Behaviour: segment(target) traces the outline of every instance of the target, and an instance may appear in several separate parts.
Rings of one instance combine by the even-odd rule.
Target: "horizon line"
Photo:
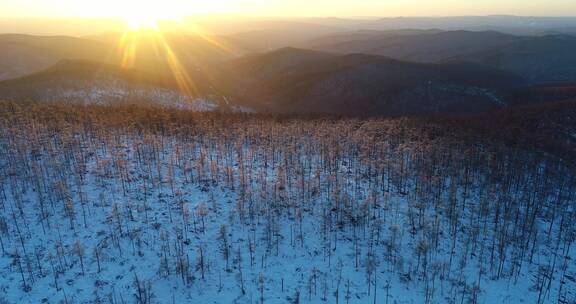
[[[198,17],[226,17],[231,18],[235,17],[251,19],[264,19],[268,18],[279,19],[376,19],[374,20],[383,19],[418,18],[447,18],[470,17],[506,17],[529,18],[576,18],[576,15],[531,15],[509,14],[481,14],[475,15],[471,14],[453,15],[366,15],[351,15],[347,16],[331,15],[322,16],[320,15],[315,16],[299,15],[290,16],[284,15],[263,15],[253,14],[231,13],[200,13],[198,14],[190,14],[180,17],[183,19]],[[15,16],[4,16],[0,15],[0,19],[50,19],[54,20],[61,19],[101,20],[118,20],[123,18],[119,16],[85,16],[63,15],[59,16],[37,15]]]

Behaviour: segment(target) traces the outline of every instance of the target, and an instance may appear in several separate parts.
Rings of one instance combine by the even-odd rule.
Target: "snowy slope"
[[[85,109],[85,118],[76,117],[60,125],[32,111],[31,118],[14,119],[11,126],[3,125],[0,141],[0,233],[2,244],[0,260],[0,302],[15,303],[537,303],[574,303],[576,291],[573,239],[574,199],[568,179],[549,189],[535,182],[543,179],[551,163],[525,154],[524,174],[512,177],[512,186],[494,180],[488,169],[449,173],[451,166],[424,179],[423,160],[456,151],[458,143],[439,154],[431,150],[422,159],[408,152],[409,141],[397,146],[399,129],[411,128],[402,121],[273,121],[254,118],[222,120],[192,115],[191,124],[178,124],[179,113],[167,113],[161,129],[138,127],[123,113],[105,112],[101,117]],[[115,129],[94,123],[95,118],[125,117],[126,122]],[[522,240],[521,224],[533,221],[535,231]],[[155,112],[145,112],[152,127],[159,122]],[[497,166],[513,163],[486,155]],[[432,185],[443,184],[436,200]],[[366,157],[368,151],[380,151],[383,155]],[[466,185],[456,179],[470,173]],[[538,288],[549,284],[548,292],[540,293]],[[531,181],[536,192],[522,186]],[[505,217],[504,228],[493,225]],[[569,175],[558,166],[559,174]],[[552,265],[552,276],[545,270]]]

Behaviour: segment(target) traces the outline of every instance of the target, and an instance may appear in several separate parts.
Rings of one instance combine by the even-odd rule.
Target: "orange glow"
[[[204,1],[182,0],[106,0],[94,1],[72,0],[0,0],[0,16],[20,16],[113,17],[131,21],[137,27],[157,19],[169,19],[175,16],[189,16],[229,14],[248,16],[281,16],[286,17],[305,16],[328,17],[373,16],[437,16],[506,14],[521,15],[564,16],[574,15],[576,11],[576,0],[437,0],[433,1],[427,0],[378,1],[374,0],[317,0],[313,1],[305,0],[216,0]]]
[[[197,95],[198,91],[193,79],[189,73],[190,67],[186,66],[172,46],[170,41],[157,24],[153,27],[143,26],[136,27],[130,26],[124,31],[119,40],[116,47],[117,55],[123,68],[133,68],[138,67],[138,60],[144,60],[164,62],[169,69],[180,92],[186,96],[191,97]],[[193,26],[190,33],[193,37],[198,37],[222,50],[226,52],[231,52],[231,48],[220,42],[208,34],[197,26]]]

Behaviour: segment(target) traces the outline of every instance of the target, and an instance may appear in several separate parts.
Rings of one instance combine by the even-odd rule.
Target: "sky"
[[[551,16],[576,16],[576,0],[203,0],[59,0],[0,0],[0,17],[105,17],[122,18],[138,15],[170,19],[194,15],[219,14],[234,14],[256,16],[318,17],[399,16],[438,16],[503,14],[512,15]]]

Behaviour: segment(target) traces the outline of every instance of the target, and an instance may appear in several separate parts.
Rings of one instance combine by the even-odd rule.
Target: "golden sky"
[[[576,0],[204,0],[78,0],[0,0],[0,17],[25,17],[36,16],[51,17],[119,17],[123,18],[129,15],[153,15],[157,18],[173,18],[192,15],[207,14],[236,14],[258,16],[315,16],[319,17],[332,16],[344,17],[351,16],[439,16],[504,14],[519,15],[572,16],[576,15]]]

